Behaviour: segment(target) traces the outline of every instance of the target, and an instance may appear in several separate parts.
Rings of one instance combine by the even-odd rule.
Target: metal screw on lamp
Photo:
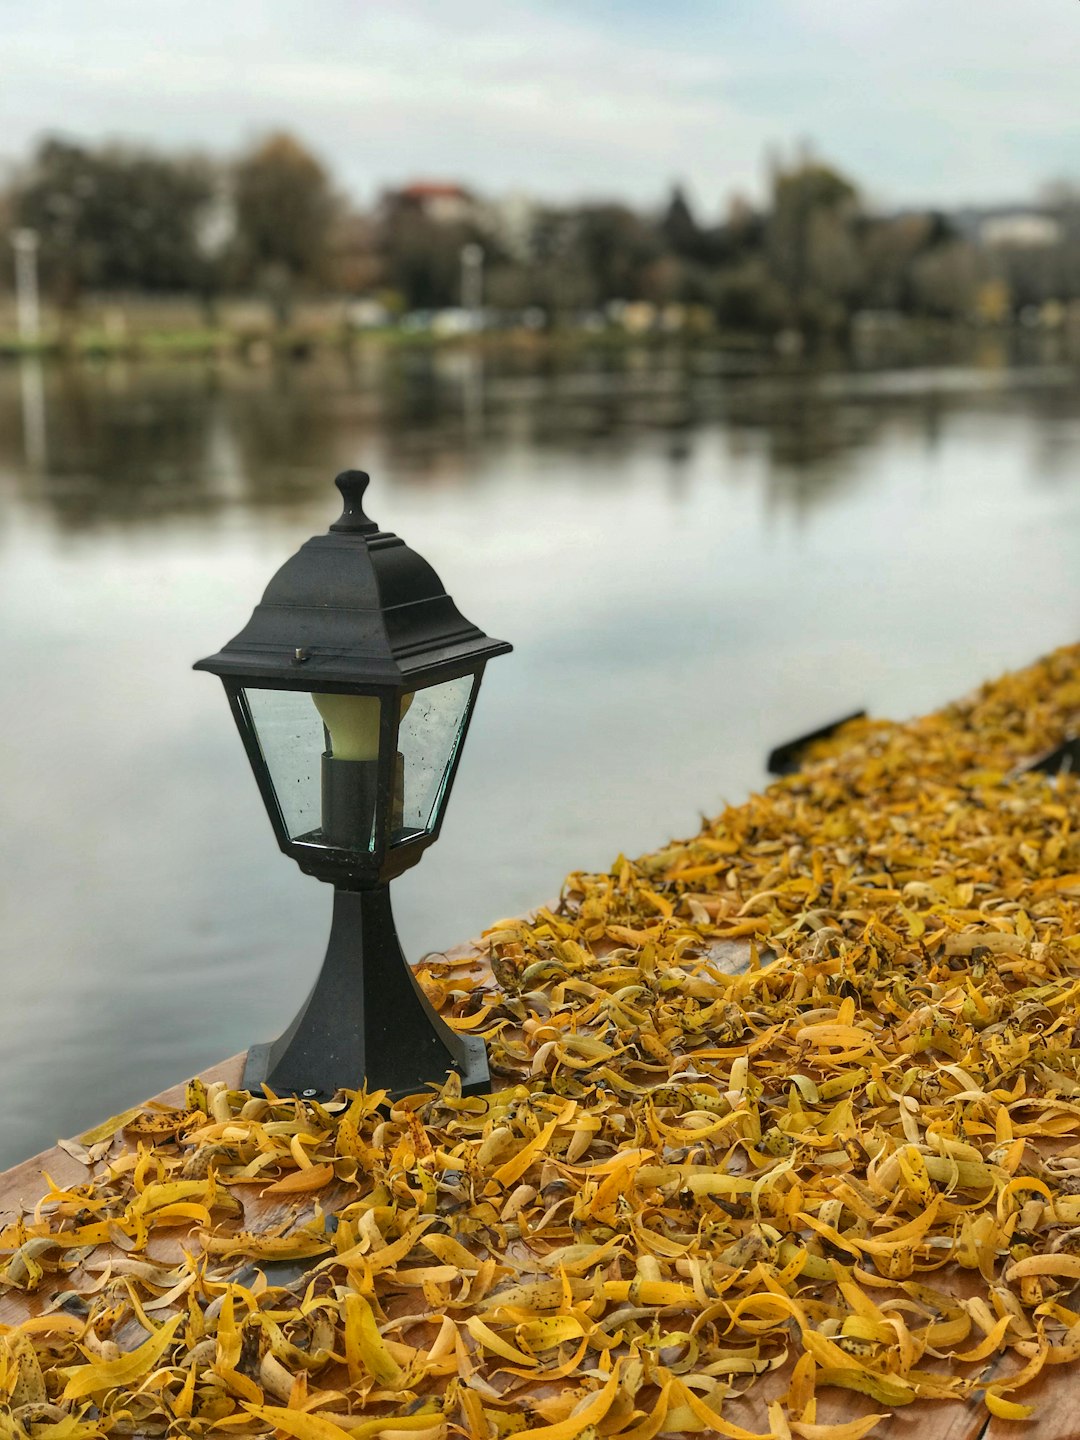
[[[244,1087],[327,1096],[363,1081],[397,1095],[413,1092],[457,1069],[466,1093],[489,1088],[484,1041],[453,1032],[433,1010],[401,952],[390,904],[389,885],[437,839],[486,662],[512,647],[488,636],[460,614],[432,567],[397,536],[382,530],[363,510],[368,474],[349,470],[336,478],[345,509],[326,535],[310,539],[275,575],[247,625],[217,653],[194,666],[220,676],[280,847],[304,872],[335,886],[332,928],[321,972],[294,1021],[277,1040],[248,1050]]]

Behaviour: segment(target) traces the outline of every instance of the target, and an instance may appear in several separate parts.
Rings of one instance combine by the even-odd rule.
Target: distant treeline
[[[1022,315],[1054,324],[1080,296],[1080,193],[1061,186],[1040,204],[978,215],[927,211],[884,216],[869,212],[852,182],[819,160],[804,157],[773,167],[766,204],[733,203],[722,224],[701,225],[681,189],[655,214],[610,201],[562,206],[486,199],[455,184],[418,183],[387,191],[369,212],[346,203],[325,166],[294,137],[279,132],[230,161],[50,138],[40,143],[0,196],[0,230],[36,232],[43,294],[64,314],[73,314],[86,295],[149,293],[198,295],[211,318],[221,296],[261,294],[283,325],[299,297],[328,294],[358,301],[357,311],[393,319],[407,313],[480,303],[494,314],[528,316],[532,324],[597,321],[637,305],[640,314],[680,314],[680,321],[751,333],[842,334],[860,312],[997,323]],[[0,265],[0,286],[11,287],[12,266]]]

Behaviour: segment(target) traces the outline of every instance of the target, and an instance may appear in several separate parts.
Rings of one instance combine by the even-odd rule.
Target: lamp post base
[[[292,1093],[325,1100],[342,1088],[386,1089],[391,1099],[425,1090],[431,1083],[442,1084],[451,1069],[459,1073],[464,1094],[483,1093],[491,1089],[486,1050],[481,1038],[457,1034],[438,1016],[415,979],[397,940],[387,885],[364,891],[335,890],[333,921],[326,956],[313,989],[290,1027],[275,1041],[249,1048],[243,1076],[243,1088],[258,1091],[264,1083],[277,1094]]]
[[[294,1085],[286,1085],[273,1078],[274,1067],[273,1056],[274,1044],[270,1042],[252,1045],[247,1051],[242,1080],[242,1089],[258,1093],[265,1083],[276,1094],[291,1094],[323,1102],[333,1098],[340,1086],[323,1089],[313,1085],[299,1088]],[[461,1077],[462,1095],[486,1094],[492,1089],[485,1044],[479,1037],[460,1036],[467,1053],[463,1065],[454,1064],[446,1068],[457,1070]],[[429,1082],[417,1082],[390,1090],[388,1098],[394,1101],[408,1094],[421,1092]],[[370,1081],[370,1088],[385,1088]],[[347,1088],[356,1088],[354,1083]]]

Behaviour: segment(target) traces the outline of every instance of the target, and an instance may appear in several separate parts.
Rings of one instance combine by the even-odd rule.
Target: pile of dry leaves
[[[463,1098],[454,1084],[389,1105],[381,1092],[346,1093],[330,1106],[190,1084],[185,1109],[146,1109],[105,1126],[80,1187],[50,1189],[36,1210],[0,1231],[0,1292],[21,1292],[29,1319],[0,1329],[0,1438],[66,1440],[129,1434],[493,1440],[519,1432],[545,1440],[696,1433],[859,1440],[895,1408],[918,1399],[980,1403],[1006,1419],[1029,1413],[1015,1397],[1044,1367],[1080,1360],[1080,1313],[1068,1300],[1080,1273],[1080,862],[1077,779],[1016,772],[1080,720],[1080,649],[1070,649],[986,687],[976,698],[910,724],[854,722],[803,770],[707,824],[695,838],[596,875],[570,875],[559,907],[488,931],[486,964],[428,962],[422,978],[452,1024],[485,1037],[501,1088],[487,1098]],[[818,1406],[846,1391],[855,1417],[824,1424]],[[748,1391],[761,1423],[747,1431]]]

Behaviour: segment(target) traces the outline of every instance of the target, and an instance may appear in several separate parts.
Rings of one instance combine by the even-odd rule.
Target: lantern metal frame
[[[462,617],[432,567],[391,532],[384,531],[363,512],[368,475],[349,470],[336,478],[345,509],[326,535],[311,539],[276,573],[247,625],[217,653],[194,666],[220,677],[279,846],[305,872],[335,887],[332,929],[322,969],[297,1017],[276,1041],[249,1048],[243,1085],[324,1097],[363,1082],[397,1096],[443,1080],[450,1069],[460,1074],[463,1094],[487,1090],[490,1082],[483,1040],[454,1032],[435,1012],[405,959],[394,927],[389,882],[415,864],[439,837],[487,661],[512,649]],[[247,694],[249,690],[369,696],[380,700],[378,751],[376,765],[373,830],[367,848],[326,837],[320,829],[292,834]],[[395,842],[391,835],[402,698],[467,676],[471,684],[426,826]]]
[[[372,689],[319,681],[317,685],[279,682],[271,683],[264,677],[234,678],[223,681],[227,698],[280,849],[297,863],[302,872],[343,889],[364,889],[378,883],[386,884],[419,862],[423,852],[438,839],[483,677],[483,663],[476,669],[458,668],[409,687]],[[363,852],[290,835],[245,691],[252,688],[310,694],[317,693],[370,696],[380,701],[379,744],[379,792],[376,803],[376,827],[379,838],[373,851]],[[389,834],[394,779],[387,759],[396,755],[400,721],[398,717],[401,697],[470,675],[472,684],[459,737],[450,760],[431,826],[405,840],[391,842]]]

